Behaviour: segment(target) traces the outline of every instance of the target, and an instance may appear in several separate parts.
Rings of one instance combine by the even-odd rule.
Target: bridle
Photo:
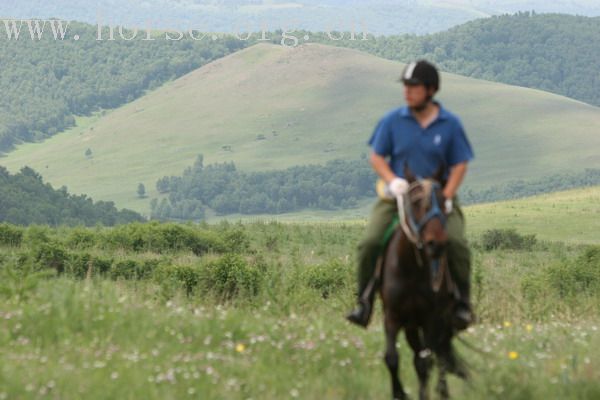
[[[421,235],[424,228],[428,222],[437,217],[445,229],[447,218],[442,209],[436,194],[441,188],[440,183],[427,179],[424,180],[418,180],[410,184],[409,188],[402,198],[403,210],[398,210],[401,212],[400,219],[400,224],[403,231],[407,237],[415,246],[415,255],[417,262],[420,267],[424,267],[423,242]],[[432,275],[432,288],[436,292],[440,289],[441,279],[438,278],[441,264],[439,259],[431,260]],[[423,205],[427,211],[424,216],[417,220],[414,213],[413,203],[419,200],[426,201]],[[449,290],[451,290],[452,285],[448,279]]]
[[[423,242],[421,236],[422,231],[427,223],[434,218],[438,218],[444,227],[446,226],[446,217],[441,207],[436,195],[437,191],[441,189],[441,185],[437,182],[432,180],[427,179],[425,180],[418,180],[411,183],[408,190],[403,197],[403,210],[401,210],[400,221],[402,229],[408,238],[419,250],[423,248]],[[414,213],[413,202],[421,199],[427,202],[424,205],[428,210],[423,217],[417,220]]]

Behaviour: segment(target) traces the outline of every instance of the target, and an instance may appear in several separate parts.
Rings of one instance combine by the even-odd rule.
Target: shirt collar
[[[433,102],[439,106],[439,113],[437,118],[435,119],[444,120],[448,119],[449,114],[439,101],[435,100]],[[405,118],[414,118],[408,106],[405,106],[400,108],[400,115]]]

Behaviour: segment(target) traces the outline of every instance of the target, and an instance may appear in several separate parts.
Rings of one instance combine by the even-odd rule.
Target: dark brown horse
[[[408,193],[404,196],[403,209],[400,213],[400,225],[393,235],[378,265],[378,276],[381,295],[383,302],[386,343],[385,361],[390,372],[394,399],[407,399],[406,395],[398,375],[399,359],[396,342],[399,331],[404,329],[407,340],[414,353],[413,361],[419,381],[419,400],[428,399],[427,383],[434,363],[438,365],[439,375],[437,391],[441,399],[449,399],[446,373],[453,373],[462,378],[467,379],[467,371],[461,360],[456,356],[451,342],[456,330],[453,325],[453,317],[458,295],[456,288],[449,273],[445,249],[447,238],[445,227],[446,219],[440,169],[434,178],[417,180],[406,167],[405,175],[410,184]]]

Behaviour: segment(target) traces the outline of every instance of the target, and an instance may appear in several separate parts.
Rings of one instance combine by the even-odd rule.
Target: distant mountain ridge
[[[600,4],[592,0],[581,0],[577,1],[561,0],[550,2],[543,0],[446,0],[442,1],[422,0],[373,0],[369,1],[311,0],[255,0],[251,1],[233,0],[224,1],[206,0],[146,0],[142,2],[131,0],[79,0],[75,2],[64,0],[47,1],[41,0],[3,0],[0,4],[0,15],[21,18],[43,18],[54,17],[81,21],[96,24],[101,17],[104,21],[127,26],[144,26],[151,20],[154,28],[173,28],[234,33],[243,30],[257,31],[263,28],[270,31],[285,27],[290,23],[294,29],[305,29],[315,31],[334,30],[350,30],[351,22],[362,23],[374,34],[426,34],[445,30],[473,19],[521,11],[554,12],[593,16],[600,15]]]

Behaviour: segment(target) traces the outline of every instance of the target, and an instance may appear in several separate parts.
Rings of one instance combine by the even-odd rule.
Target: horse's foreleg
[[[413,351],[414,355],[413,362],[414,360],[414,365],[419,381],[419,400],[426,400],[429,398],[427,389],[427,385],[431,368],[433,363],[431,351],[425,347],[417,329],[406,329],[406,338]]]
[[[399,326],[395,322],[390,320],[390,318],[386,316],[385,321],[386,347],[386,351],[384,359],[391,377],[393,400],[405,400],[407,397],[399,378],[399,356],[396,347],[396,341],[399,329]]]
[[[446,376],[447,375],[446,370],[446,366],[444,362],[440,362],[439,365],[439,371],[438,382],[436,388],[436,390],[441,400],[447,400],[450,398],[448,386]]]

